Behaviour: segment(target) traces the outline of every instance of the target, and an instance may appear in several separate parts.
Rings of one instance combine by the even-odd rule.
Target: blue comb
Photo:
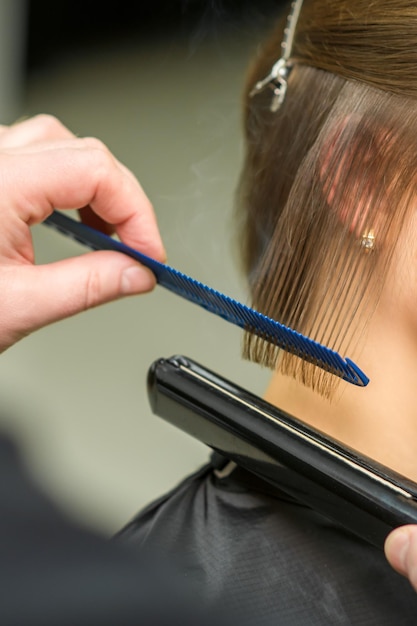
[[[123,253],[131,257],[151,270],[154,274],[158,283],[169,290],[234,324],[295,355],[355,385],[365,387],[370,379],[348,358],[344,359],[336,352],[229,297],[201,283],[173,268],[157,261],[96,230],[58,212],[54,211],[43,223],[54,228],[63,234],[94,250],[111,250]]]

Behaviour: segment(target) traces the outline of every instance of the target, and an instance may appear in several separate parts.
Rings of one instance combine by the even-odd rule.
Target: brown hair
[[[255,309],[352,358],[381,292],[399,234],[408,215],[415,189],[417,166],[417,5],[411,0],[305,0],[297,26],[292,57],[296,63],[289,77],[287,96],[278,112],[270,112],[270,90],[250,98],[249,93],[256,82],[265,76],[279,56],[285,22],[280,22],[258,54],[249,71],[245,92],[246,157],[238,191],[238,204],[244,268],[247,274]],[[328,396],[338,380],[247,332],[243,351],[247,358],[271,367],[276,367]]]

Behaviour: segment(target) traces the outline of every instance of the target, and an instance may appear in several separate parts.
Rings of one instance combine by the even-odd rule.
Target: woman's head
[[[278,111],[270,111],[271,92],[267,90],[254,96],[249,95],[255,84],[266,75],[279,56],[285,20],[279,24],[258,54],[249,71],[245,93],[246,158],[239,188],[239,203],[243,240],[243,258],[255,308],[351,358],[355,358],[355,344],[360,343],[368,319],[377,303],[399,235],[415,203],[417,163],[417,5],[411,0],[305,0],[298,21],[291,57],[294,63],[285,99]],[[272,367],[279,365],[282,370],[325,394],[331,390],[333,383],[328,375],[290,355],[279,355],[277,350],[254,336],[247,334],[245,349],[248,358]]]

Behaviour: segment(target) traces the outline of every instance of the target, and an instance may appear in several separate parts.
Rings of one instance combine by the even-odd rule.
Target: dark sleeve
[[[199,615],[183,582],[183,577],[177,575],[173,562],[165,562],[161,556],[144,552],[133,555],[128,547],[109,542],[103,538],[74,524],[63,515],[36,485],[25,468],[14,445],[7,438],[0,438],[0,625],[5,626],[128,626],[132,625],[151,626],[204,626],[218,622],[215,615]]]

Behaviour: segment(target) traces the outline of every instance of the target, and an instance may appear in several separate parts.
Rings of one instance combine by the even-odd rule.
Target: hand
[[[55,118],[43,114],[10,127],[0,126],[0,184],[1,188],[0,211],[0,352],[32,331],[45,325],[121,296],[149,291],[155,286],[155,279],[151,272],[123,254],[107,251],[93,252],[43,266],[35,266],[30,226],[43,221],[54,209],[81,209],[90,225],[93,211],[99,224],[107,223],[127,245],[136,248],[160,261],[165,261],[165,254],[151,204],[133,174],[114,157],[100,141],[90,138],[77,138]]]
[[[396,529],[390,533],[385,543],[385,553],[388,560],[392,567],[402,575],[407,577],[414,588],[417,592],[417,525],[408,525]]]

